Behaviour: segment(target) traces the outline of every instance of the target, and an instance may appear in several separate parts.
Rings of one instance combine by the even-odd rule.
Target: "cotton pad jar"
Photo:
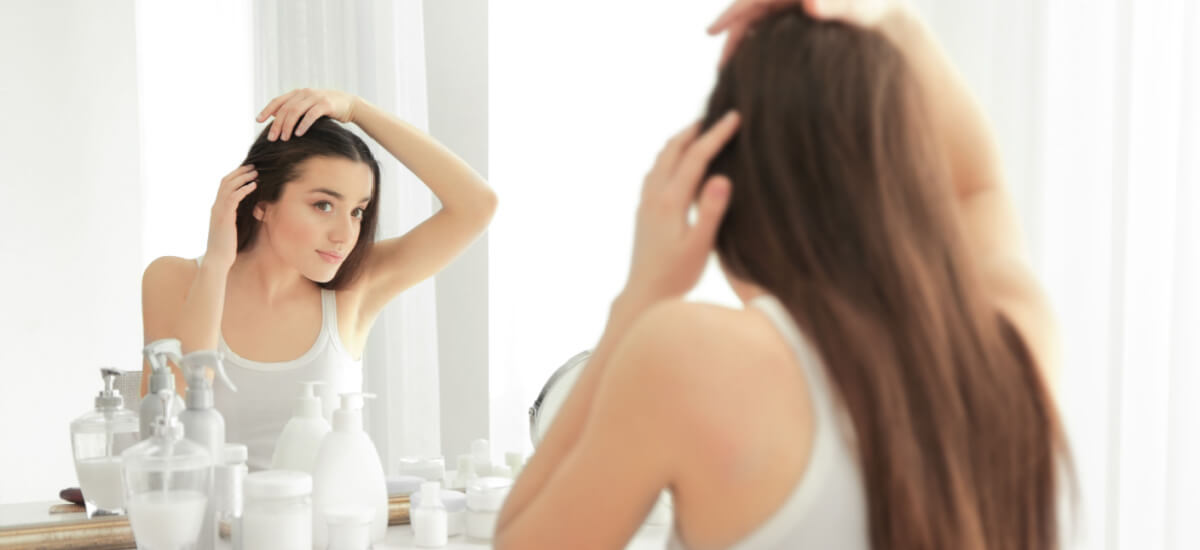
[[[247,474],[244,483],[244,507],[241,528],[242,547],[247,549],[268,548],[279,550],[312,550],[312,477],[307,473],[281,470],[269,470]]]

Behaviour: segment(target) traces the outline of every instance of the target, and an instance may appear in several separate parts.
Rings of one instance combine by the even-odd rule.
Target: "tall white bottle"
[[[324,383],[318,381],[302,382],[302,390],[297,402],[293,418],[288,421],[276,443],[272,458],[271,469],[298,471],[312,475],[323,438],[331,431],[331,426],[323,416],[320,398],[314,393],[314,386]]]
[[[327,546],[326,516],[350,509],[367,507],[375,512],[370,527],[370,540],[373,544],[384,539],[388,523],[386,480],[377,449],[363,429],[362,411],[364,398],[374,398],[373,394],[357,393],[342,393],[341,407],[333,412],[333,429],[323,440],[314,466],[312,503],[313,517],[313,547],[323,549]]]
[[[223,368],[221,352],[213,350],[197,350],[185,355],[180,362],[187,380],[186,409],[178,414],[178,420],[182,424],[185,437],[205,448],[214,464],[219,464],[224,453],[225,440],[225,423],[223,417],[214,407],[212,383],[205,374],[209,368],[232,390],[236,392],[236,388],[228,378]],[[216,521],[216,500],[209,498],[202,528],[195,550],[214,550],[218,536]]]

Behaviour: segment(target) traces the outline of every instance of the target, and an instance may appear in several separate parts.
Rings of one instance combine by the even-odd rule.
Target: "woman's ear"
[[[265,207],[263,203],[259,201],[254,207],[252,211],[253,215],[257,220],[261,222],[265,216]]]

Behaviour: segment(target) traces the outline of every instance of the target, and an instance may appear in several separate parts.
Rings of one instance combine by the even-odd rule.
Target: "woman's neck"
[[[315,283],[306,277],[274,252],[268,243],[261,242],[244,251],[238,253],[228,275],[229,285],[243,291],[244,295],[255,296],[260,305],[268,307],[287,301],[301,294],[310,292]]]

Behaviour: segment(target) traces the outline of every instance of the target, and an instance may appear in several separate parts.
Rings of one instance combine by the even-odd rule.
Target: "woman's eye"
[[[332,211],[332,204],[326,201],[320,201],[322,202],[314,203],[314,207],[323,212],[328,212]],[[327,206],[330,209],[326,209]]]
[[[362,208],[356,208],[353,212],[353,216],[360,219],[364,216],[365,212],[366,211]]]

